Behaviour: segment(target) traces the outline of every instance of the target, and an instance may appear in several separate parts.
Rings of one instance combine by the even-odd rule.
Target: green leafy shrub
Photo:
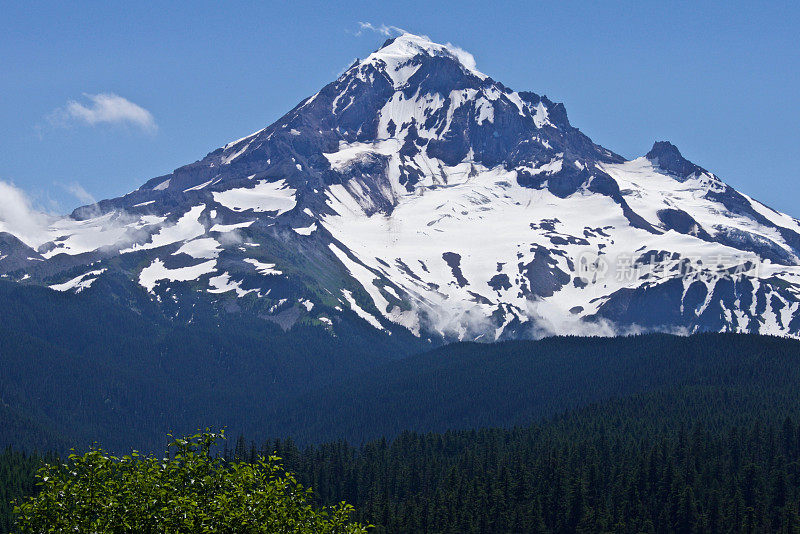
[[[115,457],[98,448],[81,455],[71,455],[65,465],[47,465],[38,472],[40,493],[15,508],[17,531],[21,533],[176,533],[237,533],[332,533],[353,534],[366,532],[367,528],[351,521],[352,507],[344,503],[325,509],[316,509],[311,503],[312,491],[301,486],[292,475],[285,472],[275,456],[260,457],[251,463],[230,463],[212,454],[213,445],[225,435],[206,431],[190,437],[173,439],[164,458],[140,455],[134,451],[131,455]]]

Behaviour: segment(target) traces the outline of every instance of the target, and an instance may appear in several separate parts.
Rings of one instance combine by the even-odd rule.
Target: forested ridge
[[[800,429],[797,424],[800,408],[795,395],[788,404],[772,406],[773,398],[734,388],[693,386],[629,397],[572,411],[541,424],[515,429],[490,429],[427,434],[405,433],[392,440],[377,440],[355,448],[341,441],[299,449],[292,441],[278,441],[261,446],[285,458],[285,467],[299,474],[301,481],[313,487],[323,504],[345,499],[356,507],[358,520],[378,525],[374,532],[587,532],[710,532],[797,532],[800,528]],[[238,454],[253,454],[241,441]]]
[[[442,432],[400,432],[352,446],[344,440],[279,439],[266,441],[241,437],[219,451],[232,460],[253,460],[257,455],[277,453],[302,484],[313,488],[317,504],[330,505],[344,500],[356,507],[356,520],[376,525],[375,532],[792,532],[800,530],[800,343],[787,339],[707,334],[682,338],[671,336],[643,336],[605,340],[565,338],[491,345],[458,344],[391,364],[397,373],[373,384],[372,399],[348,398],[354,405],[349,411],[337,412],[345,404],[328,395],[317,410],[319,420],[340,421],[349,416],[368,433],[405,424],[438,422],[447,413],[474,417],[453,420],[453,427],[483,420],[491,409],[496,410],[497,422]],[[0,460],[4,500],[31,492],[32,472],[39,459],[8,450]],[[410,407],[408,415],[371,428],[376,413],[357,413],[392,395],[401,395],[392,410]],[[516,409],[533,418],[526,424],[505,424]],[[432,385],[437,378],[452,390]],[[427,406],[432,418],[426,420],[423,407]],[[0,524],[9,525],[6,514]]]
[[[331,505],[345,500],[356,506],[355,520],[376,525],[374,532],[711,532],[796,532],[800,525],[800,425],[784,412],[800,413],[797,402],[775,410],[763,403],[767,399],[741,391],[701,387],[690,387],[637,395],[568,412],[540,424],[512,429],[490,429],[423,434],[407,432],[392,440],[379,439],[355,448],[342,441],[300,448],[290,440],[271,441],[258,447],[241,437],[222,453],[232,460],[252,461],[258,454],[276,453],[303,484],[312,487],[320,505]],[[0,456],[3,499],[18,498],[33,492],[33,470],[42,460],[9,450]],[[2,532],[8,532],[10,506],[3,506]]]
[[[291,436],[301,444],[344,439],[357,443],[382,437],[392,437],[406,430],[443,432],[449,430],[524,425],[588,404],[666,388],[686,386],[762,386],[765,401],[779,394],[793,396],[796,384],[800,384],[800,341],[782,338],[746,335],[704,333],[685,337],[661,334],[611,338],[555,337],[534,341],[513,341],[490,344],[457,343],[384,364],[310,392],[286,409],[265,412],[261,427],[271,436]]]
[[[335,338],[325,329],[302,323],[285,332],[274,323],[241,314],[217,313],[197,306],[197,317],[188,323],[170,322],[145,298],[132,294],[111,300],[91,292],[69,295],[38,287],[26,287],[0,280],[0,429],[0,448],[10,444],[18,448],[67,451],[70,447],[85,448],[97,440],[112,450],[140,449],[161,450],[165,433],[187,434],[205,426],[228,427],[254,434],[259,430],[263,413],[336,379],[420,349],[414,343],[394,336],[387,351],[374,351],[382,335],[353,315],[353,323],[342,323]]]
[[[34,494],[37,490],[35,475],[38,469],[46,462],[54,463],[58,461],[56,457],[52,455],[31,454],[6,448],[0,455],[0,533],[4,534],[13,531],[11,530],[13,519],[12,513],[13,503],[23,498]]]

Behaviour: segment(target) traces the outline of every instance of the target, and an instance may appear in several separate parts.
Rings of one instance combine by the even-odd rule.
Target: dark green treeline
[[[303,482],[312,486],[323,504],[346,500],[356,506],[359,520],[379,525],[374,532],[588,532],[800,532],[800,435],[798,403],[773,405],[755,390],[689,387],[611,401],[566,414],[544,424],[509,430],[493,429],[432,434],[405,433],[391,441],[379,440],[354,449],[342,441],[301,449],[284,440],[263,446],[285,458],[286,468],[298,474]],[[231,455],[247,456],[255,452],[240,439]]]

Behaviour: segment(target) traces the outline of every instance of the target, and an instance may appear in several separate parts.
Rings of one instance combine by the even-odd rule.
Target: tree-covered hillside
[[[356,443],[385,436],[390,437],[407,430],[434,431],[529,424],[569,409],[609,399],[682,386],[761,386],[760,395],[782,407],[786,401],[776,395],[793,395],[794,386],[800,383],[800,342],[791,339],[727,334],[700,334],[687,337],[654,334],[619,338],[549,338],[538,341],[517,341],[494,344],[460,343],[385,364],[309,393],[287,411],[268,411],[262,425],[273,436],[291,436],[300,443],[315,443],[343,438]]]
[[[296,438],[264,441],[256,437],[241,438],[220,453],[238,460],[252,460],[259,454],[278,454],[303,485],[312,487],[319,504],[353,503],[360,522],[376,524],[378,532],[795,532],[800,526],[800,354],[796,340],[707,334],[683,338],[663,335],[610,339],[553,338],[536,342],[454,345],[386,365],[327,390],[319,389],[297,413],[293,428],[307,430],[277,434]],[[35,460],[9,450],[0,461],[0,486],[6,488],[6,499],[32,491],[31,478]],[[356,438],[384,433],[387,437],[352,446],[341,438],[349,435]],[[327,443],[300,447],[298,439],[314,444],[337,431],[341,434]],[[394,432],[406,428],[444,430],[437,433]]]
[[[14,503],[37,492],[35,475],[37,471],[46,462],[56,462],[54,455],[42,456],[38,454],[29,454],[8,448],[0,453],[0,533],[5,534],[11,531],[13,520],[12,512]]]
[[[141,449],[161,450],[166,432],[184,434],[209,425],[255,434],[260,430],[261,414],[342,377],[350,376],[392,358],[400,357],[421,349],[413,337],[392,336],[389,346],[381,335],[352,314],[352,321],[340,323],[336,337],[319,327],[299,323],[286,332],[275,323],[252,316],[198,309],[197,317],[186,324],[165,318],[148,299],[124,293],[119,288],[69,295],[37,287],[27,287],[0,281],[0,441],[0,445],[65,451],[72,446],[84,449],[96,440],[113,450]],[[374,350],[380,344],[385,350]]]
[[[354,448],[341,441],[303,449],[283,440],[263,445],[286,459],[286,464],[328,504],[344,499],[356,506],[358,519],[378,525],[375,532],[409,533],[436,532],[459,533],[579,532],[590,533],[606,532],[641,533],[798,532],[800,524],[800,395],[787,388],[773,388],[768,381],[757,380],[752,387],[709,385],[681,386],[611,401],[568,412],[549,421],[529,427],[461,431],[431,434],[405,433],[393,440],[379,440]],[[248,448],[240,445],[240,454],[247,454]]]
[[[346,501],[356,505],[356,520],[377,525],[374,532],[486,532],[633,532],[796,532],[800,525],[800,393],[782,377],[760,376],[743,367],[740,373],[754,378],[749,385],[737,384],[735,368],[726,384],[670,387],[574,409],[532,426],[423,434],[407,432],[393,439],[375,440],[355,448],[342,441],[301,448],[288,439],[255,444],[241,438],[222,453],[235,461],[253,461],[258,454],[277,454],[303,485],[312,487],[319,506]],[[33,469],[40,460],[9,451],[0,456],[0,487],[5,488],[5,499],[32,493]],[[9,525],[10,518],[4,514],[0,525]]]

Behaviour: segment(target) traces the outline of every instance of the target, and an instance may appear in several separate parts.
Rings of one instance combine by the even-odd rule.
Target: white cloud
[[[0,231],[11,233],[30,246],[35,248],[47,240],[47,230],[51,219],[48,215],[34,208],[30,199],[26,193],[12,184],[0,180]]]
[[[154,133],[158,128],[153,116],[149,111],[134,103],[122,97],[112,93],[102,93],[98,94],[83,94],[87,102],[83,103],[73,100],[69,101],[65,106],[54,111],[49,120],[55,125],[68,125],[75,122],[94,126],[100,124],[125,124],[137,127],[148,133]]]
[[[359,27],[359,31],[355,33],[356,37],[362,35],[363,31],[366,30],[370,31],[389,37],[400,35],[408,32],[395,26],[388,26],[384,24],[377,26],[367,22],[358,22]]]
[[[77,237],[77,248],[83,248],[87,251],[106,246],[124,247],[147,241],[158,226],[151,225],[143,226],[139,218],[124,211],[119,211],[105,215],[95,208],[91,208],[88,212],[89,217],[99,217],[93,221],[76,221],[66,216],[60,216],[43,211],[26,192],[11,183],[0,180],[0,231],[12,234],[34,250],[59,237]],[[74,194],[89,195],[84,200],[92,198],[80,185],[74,184],[68,187]]]
[[[681,327],[643,327],[634,323],[629,325],[620,325],[601,317],[596,317],[586,320],[571,313],[554,302],[540,301],[528,301],[526,313],[529,319],[531,336],[536,339],[552,336],[611,337],[637,335],[652,332],[659,332],[685,336],[690,334],[687,328]]]
[[[82,186],[76,182],[74,182],[66,186],[67,191],[73,195],[77,199],[81,202],[87,205],[97,203],[93,195],[92,195]]]
[[[470,70],[477,71],[476,62],[473,55],[465,50],[447,41],[444,46],[455,56],[457,60]]]

